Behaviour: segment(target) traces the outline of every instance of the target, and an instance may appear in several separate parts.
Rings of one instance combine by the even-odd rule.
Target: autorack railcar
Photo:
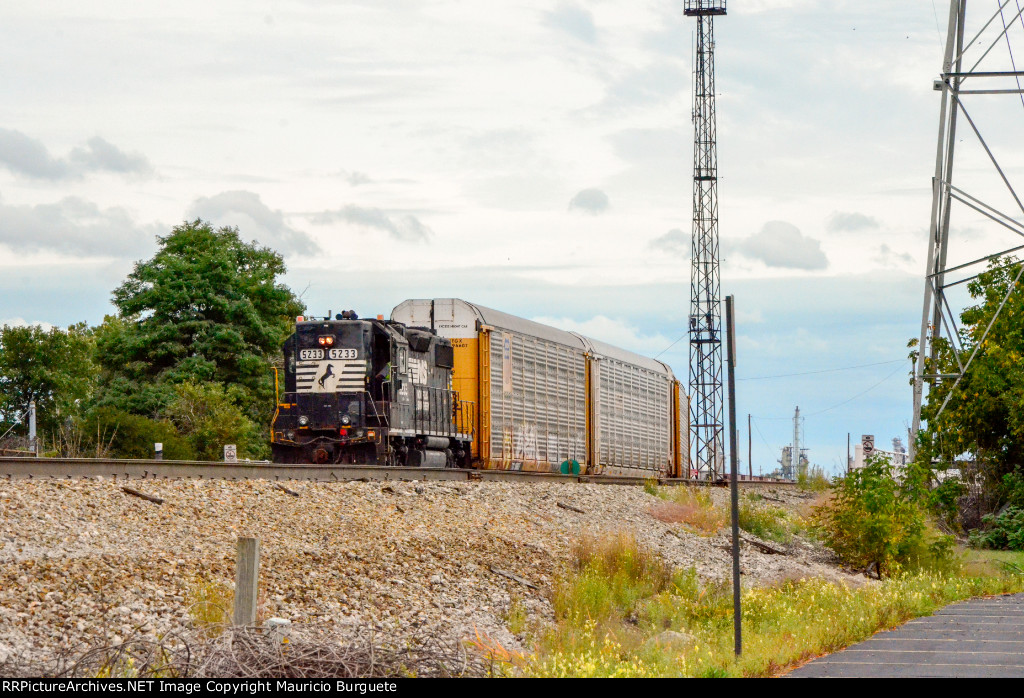
[[[473,404],[475,432],[470,451],[474,467],[652,477],[685,477],[688,472],[688,405],[682,387],[667,364],[599,341],[456,298],[405,300],[392,311],[392,321],[428,328],[451,342],[453,349],[453,387],[462,401]]]

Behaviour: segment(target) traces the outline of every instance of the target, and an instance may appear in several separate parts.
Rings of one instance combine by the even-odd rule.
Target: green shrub
[[[793,531],[789,516],[784,510],[774,507],[749,505],[743,502],[739,509],[739,527],[763,539],[786,542],[791,539]]]
[[[222,460],[224,444],[236,444],[240,456],[255,458],[265,457],[268,447],[260,429],[246,416],[238,405],[239,395],[234,391],[216,383],[199,383],[190,381],[175,386],[175,399],[166,410],[169,420],[188,441],[200,460]]]
[[[197,454],[171,423],[125,412],[111,407],[102,407],[93,411],[81,424],[82,439],[91,449],[113,458],[127,458],[148,459],[154,457],[154,443],[163,443],[163,458],[170,460],[194,460]]]
[[[1010,506],[998,514],[988,514],[983,517],[984,529],[971,532],[970,538],[971,544],[976,547],[1006,550],[1024,550],[1024,509],[1014,506]]]
[[[821,466],[813,465],[806,471],[799,471],[797,478],[797,485],[799,489],[807,491],[820,492],[827,490],[830,486],[829,481],[825,475],[824,470]]]
[[[907,567],[929,567],[934,564],[945,564],[944,557],[952,550],[949,541],[929,527],[921,502],[922,491],[915,479],[908,477],[902,482],[897,481],[893,466],[885,457],[871,458],[864,468],[854,470],[835,482],[833,494],[829,502],[815,509],[814,518],[815,526],[824,543],[838,554],[845,564],[858,568],[875,567],[879,576],[894,574]]]

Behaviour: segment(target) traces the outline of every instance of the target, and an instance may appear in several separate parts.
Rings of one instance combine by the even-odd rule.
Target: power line
[[[755,422],[752,423],[754,427],[765,446],[768,450],[770,458],[774,458],[774,454],[777,449],[773,449],[768,443],[763,434]]]
[[[902,369],[902,366],[898,366],[894,371],[889,374],[884,378],[864,391],[852,397],[845,401],[819,411],[806,415],[808,417],[819,415],[837,408],[850,402],[866,394],[888,380]]]
[[[897,368],[882,379],[865,390],[841,402],[821,410],[811,413],[805,414],[804,417],[813,417],[835,409],[848,403],[870,392],[889,379],[901,370],[902,366],[897,366]],[[769,421],[791,420],[792,416],[782,417],[760,417],[754,416],[753,419]]]
[[[653,357],[655,360],[667,352],[673,347],[685,338],[688,338],[688,333],[681,336],[671,344],[665,349]]]
[[[906,359],[897,359],[888,361],[843,367],[785,374],[744,378],[737,378],[738,381],[766,380],[770,379],[801,376],[842,371],[891,364],[906,361]]]

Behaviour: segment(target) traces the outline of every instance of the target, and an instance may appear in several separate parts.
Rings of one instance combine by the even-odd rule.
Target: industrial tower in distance
[[[698,29],[694,71],[695,79],[693,110],[694,132],[693,215],[691,249],[691,296],[689,317],[691,421],[693,448],[691,474],[701,479],[715,479],[724,474],[725,455],[723,422],[724,398],[722,375],[722,348],[717,187],[717,167],[713,21],[715,16],[726,14],[726,0],[684,0],[684,15],[696,17]]]

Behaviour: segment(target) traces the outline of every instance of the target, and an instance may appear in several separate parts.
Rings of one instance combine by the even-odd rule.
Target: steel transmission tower
[[[913,383],[913,418],[909,447],[912,458],[920,425],[925,386],[944,381],[956,381],[934,416],[941,414],[989,331],[973,342],[975,350],[967,357],[949,295],[954,288],[977,277],[978,266],[1024,249],[1018,236],[1006,235],[1017,245],[1000,251],[1005,245],[991,242],[993,236],[985,237],[983,246],[970,245],[966,235],[950,237],[951,216],[955,203],[961,226],[987,227],[985,232],[999,231],[1024,236],[1024,205],[1011,183],[1017,161],[999,162],[994,143],[987,142],[981,127],[986,116],[990,119],[995,106],[1024,106],[1023,71],[1017,69],[1016,60],[1024,61],[1024,52],[1015,59],[1013,45],[1024,46],[1024,13],[1019,2],[999,1],[994,14],[980,17],[971,32],[965,34],[966,0],[951,0],[942,76],[932,86],[941,93],[938,143],[936,156],[921,330]],[[971,181],[953,185],[954,153],[956,146],[963,150],[970,146],[975,150],[966,152]],[[941,374],[936,362],[942,343],[949,343],[956,365],[952,373]],[[992,129],[997,141],[1014,134],[1019,149],[1019,116],[1011,116],[1002,129]],[[959,243],[962,255],[971,261],[949,263],[950,243]],[[1009,207],[1010,216],[991,203],[997,195]],[[979,185],[979,173],[987,173],[988,181]],[[1000,311],[1007,302],[1009,291],[999,307]],[[973,217],[964,222],[965,214]]]
[[[684,15],[696,17],[698,29],[695,62],[695,84],[693,110],[694,134],[693,221],[691,245],[691,294],[689,322],[690,356],[691,429],[695,455],[691,467],[701,479],[715,479],[724,472],[725,457],[723,419],[724,399],[722,376],[722,354],[717,185],[717,164],[713,18],[726,13],[726,0],[684,0]]]

